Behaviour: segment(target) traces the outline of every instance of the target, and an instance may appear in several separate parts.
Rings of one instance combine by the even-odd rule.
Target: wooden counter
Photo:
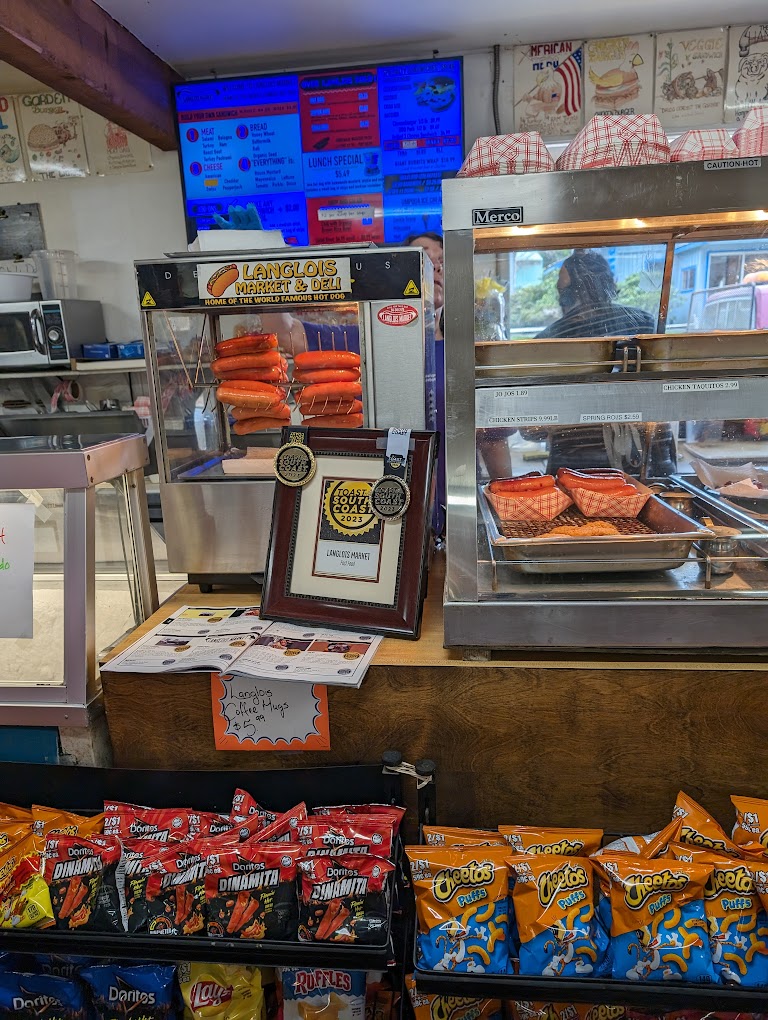
[[[667,823],[678,788],[683,787],[728,827],[733,817],[729,794],[768,796],[768,689],[765,662],[736,658],[701,662],[690,657],[613,656],[520,653],[483,662],[463,661],[460,652],[442,647],[442,570],[433,570],[420,641],[384,640],[360,690],[329,688],[331,748],[329,752],[217,752],[213,738],[208,674],[129,675],[102,669],[105,706],[117,766],[156,768],[270,768],[373,761],[386,749],[398,749],[410,763],[427,756],[438,762],[438,817],[444,824],[493,826],[502,821],[524,824],[600,826],[611,832],[652,831]],[[180,605],[257,605],[256,593],[200,595],[196,587],[185,587],[131,637],[139,637]]]

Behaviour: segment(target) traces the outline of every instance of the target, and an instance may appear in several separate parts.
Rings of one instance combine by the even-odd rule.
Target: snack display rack
[[[672,509],[664,494],[694,480],[695,430],[702,422],[720,424],[724,463],[744,465],[768,443],[736,441],[750,419],[764,419],[768,405],[768,332],[755,317],[755,289],[765,289],[762,272],[753,272],[751,262],[768,265],[765,198],[768,166],[739,160],[729,167],[698,162],[571,171],[448,180],[443,184],[445,247],[445,371],[451,406],[446,426],[447,560],[444,607],[445,645],[472,648],[762,649],[767,645],[768,577],[764,525],[745,514],[737,525],[735,568],[718,552],[717,527],[734,526],[723,503],[698,489],[693,516]],[[503,521],[484,494],[489,481],[566,468],[587,470],[603,463],[653,491],[639,522],[605,513],[607,531],[548,536],[555,526],[591,523],[573,509],[530,534],[519,518]],[[621,305],[624,292],[635,327],[613,326],[615,336],[589,325],[569,331],[568,306],[560,314],[554,283],[570,252],[601,260],[612,282],[611,309]],[[476,329],[479,285],[488,278],[508,281],[513,309],[499,326],[501,339],[488,342]],[[712,281],[716,253],[733,250],[744,253],[735,285],[702,292],[689,285],[695,271]],[[507,458],[507,469],[498,468],[499,448]],[[530,286],[532,267],[539,266],[536,286]]]
[[[309,804],[332,803],[401,803],[403,795],[402,775],[379,764],[300,769],[240,771],[185,771],[106,769],[87,767],[0,763],[0,799],[24,806],[40,803],[54,804],[82,814],[98,814],[110,798],[168,808],[190,803],[204,811],[229,812],[233,790],[239,786],[261,796],[275,811],[286,811],[303,799]],[[407,894],[399,839],[390,894],[387,942],[379,946],[357,946],[348,944],[179,936],[63,932],[55,929],[0,930],[0,950],[22,953],[45,953],[79,955],[103,959],[174,961],[183,960],[275,966],[335,967],[352,970],[380,970],[405,963],[410,930],[412,898]],[[400,764],[400,756],[390,751],[382,759],[385,764]],[[420,791],[419,803],[426,803]]]

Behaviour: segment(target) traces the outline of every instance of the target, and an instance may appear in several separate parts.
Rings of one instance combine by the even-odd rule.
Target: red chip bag
[[[386,944],[389,895],[388,877],[395,867],[390,861],[368,854],[348,854],[337,856],[318,856],[305,858],[299,862],[300,872],[299,941],[322,941],[380,945]]]
[[[43,874],[49,889],[57,928],[67,930],[84,930],[110,932],[123,932],[126,926],[126,918],[122,884],[117,878],[122,853],[121,842],[117,837],[108,835],[87,837],[72,835],[52,835],[45,842]]]
[[[150,872],[146,882],[147,931],[151,934],[191,935],[203,933],[205,925],[205,880],[207,851],[205,844],[191,840],[183,844],[174,843],[165,847],[154,859],[148,862]]]
[[[369,853],[388,858],[392,856],[395,823],[394,819],[385,815],[331,815],[319,818],[311,817],[299,824],[295,837],[297,841],[306,847],[306,856],[327,855],[337,855],[345,853]]]
[[[206,862],[205,889],[209,936],[246,939],[295,940],[298,916],[298,908],[296,891],[297,863],[304,849],[294,844],[268,844],[251,841],[219,850],[209,855]]]
[[[312,808],[312,814],[323,816],[338,814],[344,815],[355,814],[363,814],[367,815],[376,814],[390,815],[395,821],[395,835],[399,831],[399,827],[406,812],[405,808],[393,805],[379,804],[347,804],[349,805],[321,806]]]
[[[190,824],[189,817],[192,813],[185,809],[156,809],[120,802],[104,802],[104,834],[118,836],[122,839],[149,839],[160,842],[179,841],[190,837]]]
[[[231,815],[233,825],[253,815],[257,815],[261,819],[265,827],[277,819],[278,814],[267,810],[257,803],[250,793],[238,788],[234,793]]]
[[[261,829],[256,835],[256,840],[260,842],[272,842],[281,841],[290,842],[294,841],[295,833],[300,823],[307,818],[306,804],[302,802],[283,814],[279,815],[277,819],[265,828]]]
[[[210,812],[191,812],[189,815],[190,837],[214,837],[232,831],[234,827],[231,816]]]
[[[132,933],[146,931],[148,922],[146,891],[147,880],[151,871],[168,848],[167,843],[142,838],[123,841],[124,898],[126,906],[127,930]]]

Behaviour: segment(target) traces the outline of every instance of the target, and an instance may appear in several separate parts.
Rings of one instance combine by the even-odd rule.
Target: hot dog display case
[[[446,384],[448,509],[445,644],[489,648],[759,648],[768,645],[768,216],[768,167],[753,159],[449,180],[444,183]]]
[[[206,586],[218,578],[259,577],[263,572],[270,529],[274,488],[273,460],[283,425],[435,428],[437,406],[432,265],[420,249],[352,246],[344,248],[284,248],[272,251],[195,253],[135,264],[150,378],[162,506],[170,568]]]

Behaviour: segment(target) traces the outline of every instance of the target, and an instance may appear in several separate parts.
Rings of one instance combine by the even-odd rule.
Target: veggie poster
[[[655,112],[663,126],[686,128],[704,125],[716,125],[722,122],[726,56],[726,29],[719,28],[694,31],[684,31],[657,35],[656,45],[656,69]]]

